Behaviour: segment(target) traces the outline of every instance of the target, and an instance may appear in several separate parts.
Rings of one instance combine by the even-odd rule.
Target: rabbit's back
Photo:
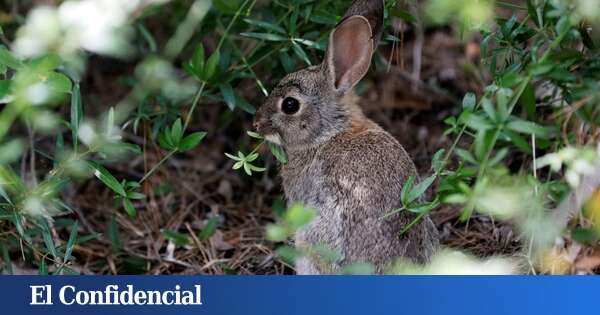
[[[331,272],[340,266],[356,262],[372,262],[380,273],[394,258],[405,257],[417,262],[427,261],[437,243],[437,231],[428,217],[412,228],[407,234],[400,236],[401,229],[415,217],[411,213],[403,212],[384,219],[383,216],[398,207],[402,187],[408,177],[417,175],[414,164],[400,144],[390,135],[368,120],[363,123],[352,126],[347,130],[336,135],[318,149],[303,156],[307,159],[292,162],[282,169],[285,191],[289,201],[300,201],[319,210],[318,218],[297,234],[296,239],[299,246],[322,244],[341,252],[343,260],[331,266],[315,266],[323,273]]]

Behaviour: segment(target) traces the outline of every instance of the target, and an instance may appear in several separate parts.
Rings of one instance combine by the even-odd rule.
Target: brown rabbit
[[[396,139],[364,115],[357,104],[357,98],[352,90],[368,71],[374,51],[383,28],[383,0],[356,0],[351,6],[340,23],[330,35],[326,58],[323,63],[288,75],[276,86],[256,115],[255,128],[270,141],[280,144],[287,151],[289,162],[281,167],[284,190],[288,203],[299,202],[318,210],[318,217],[296,233],[295,239],[297,247],[306,248],[316,245],[324,245],[339,252],[343,258],[333,263],[325,262],[313,255],[300,259],[296,264],[297,274],[323,274],[339,272],[340,267],[353,263],[364,262],[372,263],[378,273],[383,273],[396,257],[404,257],[418,263],[427,262],[438,246],[438,232],[429,217],[425,217],[404,235],[399,233],[415,216],[405,211],[383,219],[384,215],[398,207],[402,187],[409,176],[417,176],[417,171],[411,159]]]

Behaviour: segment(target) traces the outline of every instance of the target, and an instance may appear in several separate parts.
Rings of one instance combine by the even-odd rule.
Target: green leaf
[[[286,51],[280,51],[279,55],[279,59],[281,64],[286,72],[293,72],[295,69],[295,62]]]
[[[235,94],[235,103],[238,108],[240,108],[246,112],[253,115],[256,113],[256,109],[241,96],[236,93]]]
[[[13,274],[12,266],[12,262],[10,258],[10,254],[7,245],[1,244],[0,242],[0,249],[2,253],[2,258],[5,266],[4,269],[7,275],[8,274]]]
[[[38,221],[40,226],[41,226],[42,237],[46,247],[51,255],[52,255],[55,260],[58,256],[57,251],[51,233],[50,228],[46,220],[46,219],[43,218]]]
[[[207,62],[204,70],[203,73],[204,74],[203,79],[206,81],[210,80],[215,74],[217,69],[217,67],[220,61],[220,53],[219,51],[215,51],[209,58]]]
[[[77,232],[78,227],[78,223],[76,220],[71,228],[71,232],[65,248],[65,252],[63,260],[66,262],[67,261],[71,258],[71,254],[74,246],[76,242],[77,238],[78,230]]]
[[[200,142],[204,139],[207,134],[206,132],[195,132],[185,137],[180,143],[178,147],[179,151],[185,152],[190,150],[193,149],[200,144]]]
[[[348,275],[369,275],[373,274],[375,270],[374,266],[368,263],[353,263],[353,264],[346,266],[341,270],[341,274]]]
[[[127,199],[134,200],[142,200],[146,198],[146,195],[136,192],[131,191],[127,192]]]
[[[557,23],[555,28],[557,33],[560,35],[565,34],[569,31],[571,27],[571,23],[570,18],[569,16],[561,16]]]
[[[289,34],[291,34],[296,35],[297,33],[298,22],[299,12],[301,10],[293,10],[292,15],[289,20],[288,27],[289,25]]]
[[[540,25],[536,9],[534,3],[533,5],[533,0],[527,0],[527,5],[528,13],[532,21],[539,27],[543,26],[541,25]]]
[[[312,66],[312,63],[311,63],[309,58],[305,51],[303,50],[301,46],[299,46],[296,42],[292,42],[292,48],[295,54],[309,66]]]
[[[428,177],[422,181],[413,188],[411,190],[409,194],[408,195],[408,200],[407,198],[408,203],[411,203],[418,198],[424,194],[426,190],[430,187],[437,177],[435,174]]]
[[[445,149],[441,149],[436,152],[432,158],[431,166],[432,170],[436,173],[440,173],[445,166],[444,164],[445,162],[443,159],[446,151]]]
[[[303,205],[298,203],[294,203],[288,210],[285,215],[286,222],[295,228],[299,228],[309,223],[313,220],[316,215],[316,210],[311,208],[306,207]]]
[[[13,54],[4,47],[0,47],[0,64],[4,65],[15,70],[20,68],[23,65],[21,61],[16,58]]]
[[[49,72],[46,82],[50,90],[54,91],[56,93],[71,93],[72,89],[72,83],[70,79],[66,76],[60,73],[54,72]]]
[[[509,152],[508,148],[503,148],[499,150],[498,151],[494,157],[490,159],[489,164],[489,166],[494,166],[498,164],[507,156]]]
[[[38,275],[48,275],[48,267],[47,269],[46,259],[42,259],[39,266],[38,271]]]
[[[13,139],[9,140],[5,143],[0,144],[0,165],[10,164],[18,160],[21,156],[25,148],[25,144],[22,140],[17,138],[18,139]]]
[[[0,99],[1,99],[9,95],[11,87],[12,81],[13,80],[0,80]]]
[[[445,198],[444,199],[444,203],[455,204],[463,204],[467,202],[468,201],[468,197],[466,195],[462,194],[451,194],[453,195],[449,195]]]
[[[224,100],[230,110],[232,111],[235,109],[236,105],[236,100],[235,93],[233,89],[230,85],[226,83],[219,86],[219,89]]]
[[[475,156],[479,161],[483,161],[488,151],[492,150],[493,142],[492,144],[494,132],[490,130],[479,130],[476,134],[474,143],[475,147]]]
[[[165,229],[161,229],[161,232],[164,237],[169,240],[176,244],[178,246],[183,246],[187,245],[191,242],[190,241],[187,235],[171,230]]]
[[[531,153],[532,149],[528,141],[522,136],[518,133],[508,130],[503,130],[501,134],[506,137],[509,141],[523,152],[527,153]]]
[[[484,98],[481,103],[484,111],[487,115],[492,121],[498,122],[498,116],[494,107],[490,100],[486,98]]]
[[[576,228],[571,231],[571,237],[575,240],[580,243],[587,244],[592,244],[600,240],[600,234],[598,230],[594,228]]]
[[[426,213],[440,205],[439,204],[439,202],[436,198],[436,200],[429,202],[419,204],[415,205],[411,205],[411,207],[407,208],[407,211],[417,214],[422,214]]]
[[[469,127],[475,130],[479,131],[483,131],[488,130],[494,128],[494,126],[490,121],[483,117],[473,113],[473,114],[468,115],[468,119],[466,123]]]
[[[174,149],[175,148],[175,144],[174,144],[172,139],[171,138],[171,129],[168,127],[163,130],[163,131],[159,133],[158,140],[160,146],[165,149],[170,150]]]
[[[244,158],[241,158],[237,156],[227,153],[224,153],[227,157],[235,161],[243,161]]]
[[[524,91],[519,100],[520,105],[521,105],[527,114],[528,118],[533,119],[537,118],[536,117],[536,104],[535,91],[532,85],[528,84]]]
[[[282,246],[276,249],[276,251],[278,256],[282,258],[285,261],[292,264],[299,258],[300,258],[304,255],[303,251],[291,246]]]
[[[175,146],[179,145],[183,136],[183,128],[181,118],[178,118],[173,124],[171,128],[171,138]]]
[[[408,198],[409,200],[409,194],[412,188],[415,177],[411,175],[407,179],[404,184],[401,191],[401,201],[403,205],[408,205],[409,203]]]
[[[285,226],[274,224],[268,224],[266,228],[266,238],[271,241],[276,242],[281,242],[285,241],[288,237],[289,233],[287,228]]]
[[[218,219],[214,217],[209,219],[203,227],[197,237],[201,240],[208,240],[216,231],[218,224]]]
[[[260,167],[253,165],[249,163],[246,163],[251,170],[251,171],[256,172],[263,172],[267,169],[266,168],[262,167]]]
[[[113,252],[117,252],[122,248],[122,244],[118,227],[115,216],[113,215],[107,227],[107,232],[108,238],[110,241]]]
[[[120,196],[125,198],[126,193],[124,188],[118,181],[109,171],[99,164],[93,161],[87,161],[88,165],[94,169],[94,175],[108,187]]]
[[[265,138],[261,135],[255,132],[251,131],[247,131],[247,135],[253,138],[261,140]]]
[[[106,132],[108,136],[113,129],[115,117],[114,107],[111,107],[108,112],[106,120]]]
[[[463,108],[468,110],[473,111],[476,105],[476,95],[473,93],[467,93],[464,97],[462,103]]]
[[[247,175],[252,176],[252,171],[249,164],[244,161],[242,165],[244,170]]]
[[[478,164],[474,156],[470,152],[463,149],[457,148],[455,151],[455,153],[461,160],[466,161],[474,165],[476,165]]]
[[[246,158],[246,162],[252,162],[256,160],[258,158],[259,154],[255,152],[256,153],[253,153],[249,154]]]
[[[62,61],[59,55],[52,53],[48,53],[40,57],[34,58],[29,60],[28,63],[29,68],[34,69],[40,72],[45,72],[52,71],[58,68]]]
[[[275,34],[271,33],[264,33],[248,32],[247,32],[240,33],[241,36],[253,38],[261,40],[270,41],[286,41],[290,39],[288,37]]]
[[[256,20],[250,19],[244,19],[245,22],[251,25],[273,31],[278,33],[285,34],[285,29],[284,29],[280,26],[269,22]]]
[[[533,134],[542,139],[548,139],[552,138],[555,134],[556,130],[552,127],[547,127],[541,126],[533,122],[527,121],[513,116],[506,126],[507,128],[516,132],[528,134],[532,135]]]
[[[12,202],[8,196],[8,195],[4,189],[4,187],[3,189],[1,184],[0,187],[0,197],[4,198],[4,200],[10,204],[12,204]]]
[[[283,148],[280,146],[276,144],[270,142],[266,142],[271,152],[276,158],[277,160],[283,164],[286,164],[288,161],[287,155]]]
[[[205,63],[205,55],[204,48],[202,44],[199,44],[194,52],[194,53],[190,62],[195,71],[199,71],[200,73],[203,71]]]
[[[130,199],[124,198],[123,199],[122,203],[126,213],[130,216],[128,217],[135,218],[137,213],[137,212],[133,204]]]

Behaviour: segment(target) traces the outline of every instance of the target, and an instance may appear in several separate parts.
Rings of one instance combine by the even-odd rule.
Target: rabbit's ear
[[[356,83],[367,73],[371,62],[371,58],[374,50],[371,29],[370,25],[367,19],[361,16],[352,16],[343,21],[330,35],[325,64],[326,69],[330,78],[333,82],[335,89],[343,93],[353,88]]]
[[[328,48],[325,61],[324,66],[333,83],[335,89],[343,93],[351,89],[366,73],[370,65],[373,52],[377,46],[379,41],[383,27],[383,17],[384,5],[383,0],[355,0],[345,14],[341,22],[330,35]]]
[[[384,0],[355,0],[347,10],[342,20],[352,16],[363,16],[368,20],[370,25],[372,29],[372,36],[374,43],[374,47],[376,48],[382,33],[384,24]]]

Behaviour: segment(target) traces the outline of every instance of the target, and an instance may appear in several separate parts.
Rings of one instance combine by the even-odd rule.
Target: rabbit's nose
[[[253,122],[253,126],[256,131],[260,130],[260,128],[262,124],[259,120],[260,119],[255,119]]]
[[[260,131],[264,124],[263,115],[258,111],[255,116],[253,123],[253,126],[256,131]]]

